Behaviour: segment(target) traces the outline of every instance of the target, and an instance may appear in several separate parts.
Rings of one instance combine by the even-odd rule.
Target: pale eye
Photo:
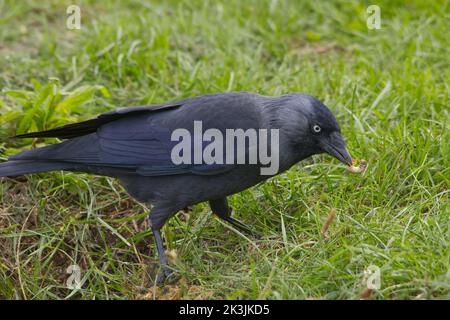
[[[316,133],[320,133],[321,131],[321,127],[318,125],[314,125],[313,127],[313,131]]]

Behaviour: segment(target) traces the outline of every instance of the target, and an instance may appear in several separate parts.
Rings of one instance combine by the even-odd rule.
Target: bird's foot
[[[262,239],[263,235],[257,232],[251,231],[250,231],[249,235],[256,240],[258,240]]]
[[[173,271],[166,267],[163,267],[156,277],[156,284],[158,285],[162,285],[168,281],[173,275]]]
[[[228,218],[223,219],[228,222],[239,231],[250,236],[255,239],[258,240],[262,238],[262,235],[252,230],[253,229],[249,227],[240,221],[231,217],[226,217]]]
[[[237,229],[241,232],[245,234],[251,238],[255,240],[259,240],[263,238],[263,235],[250,229]]]

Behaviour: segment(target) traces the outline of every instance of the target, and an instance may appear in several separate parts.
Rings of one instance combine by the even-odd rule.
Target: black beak
[[[352,159],[346,148],[346,144],[341,134],[337,132],[333,132],[326,140],[322,140],[321,144],[324,151],[337,159],[348,166],[352,166]]]

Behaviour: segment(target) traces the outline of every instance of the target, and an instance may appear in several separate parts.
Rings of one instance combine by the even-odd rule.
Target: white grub
[[[353,160],[352,166],[349,166],[348,169],[351,173],[362,173],[366,171],[368,166],[366,160],[361,160],[359,161],[359,165],[356,165],[358,161]]]

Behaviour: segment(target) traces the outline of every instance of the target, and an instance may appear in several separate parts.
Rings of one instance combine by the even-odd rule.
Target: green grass
[[[116,181],[106,178],[59,172],[0,180],[0,297],[10,299],[37,299],[214,298],[359,299],[366,288],[364,271],[372,264],[381,269],[381,288],[371,293],[370,299],[448,299],[450,295],[450,231],[449,182],[450,178],[449,87],[450,73],[448,23],[450,16],[449,1],[380,1],[382,30],[367,30],[364,11],[370,3],[359,1],[170,1],[80,1],[82,30],[70,31],[65,26],[67,1],[0,1],[0,158],[5,160],[10,153],[55,140],[12,140],[7,137],[19,132],[50,128],[72,121],[86,119],[113,107],[158,103],[206,93],[243,90],[275,95],[296,91],[312,94],[325,102],[337,115],[353,157],[367,159],[370,167],[364,176],[348,174],[343,166],[328,156],[315,156],[280,176],[232,197],[231,201],[238,219],[253,225],[265,237],[256,241],[244,237],[212,217],[207,204],[197,205],[189,215],[178,215],[163,229],[168,246],[178,252],[174,266],[181,280],[163,289],[154,289],[152,280],[157,268],[156,250],[146,224],[147,209],[130,199]],[[75,292],[66,287],[68,265],[79,264],[85,281],[81,290]],[[325,239],[320,231],[331,207],[338,211]]]

